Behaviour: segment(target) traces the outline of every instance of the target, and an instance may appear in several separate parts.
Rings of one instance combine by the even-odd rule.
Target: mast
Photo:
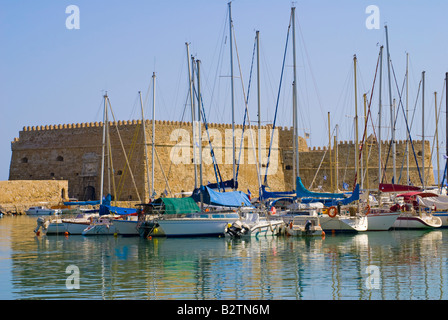
[[[107,122],[106,124],[107,106],[107,91],[104,97],[104,101],[103,122],[103,127],[102,148],[102,155],[101,166],[100,187],[100,204],[104,203],[103,202],[104,181],[104,166],[105,158],[104,160],[105,154],[105,150],[106,128]]]
[[[363,156],[363,160],[361,164],[365,162],[365,169],[363,169],[364,173],[361,175],[363,176],[362,183],[362,187],[360,188],[364,189],[364,180],[366,180],[366,189],[369,189],[369,183],[368,164],[368,160],[367,147],[368,143],[366,137],[366,141],[364,141],[365,145],[363,148],[364,151]],[[363,94],[364,106],[364,118],[365,120],[364,125],[367,130],[367,121],[368,123],[367,114],[367,97],[366,93]],[[367,133],[365,136],[367,137]]]
[[[406,118],[408,122],[409,116],[409,108],[408,101],[409,101],[408,97],[409,85],[409,74],[408,67],[409,59],[409,55],[410,54],[406,53]],[[407,171],[407,183],[409,186],[410,181],[409,176],[409,138],[410,138],[408,129],[407,131],[406,129],[406,137],[407,135],[406,144],[406,151]]]
[[[296,48],[295,37],[296,39],[295,32],[295,7],[292,7],[291,10],[292,29],[293,47],[293,117],[294,131],[293,135],[294,151],[294,163],[295,169],[294,171],[295,175],[294,177],[295,181],[293,182],[296,190],[297,190],[297,179],[300,175],[299,170],[299,166],[298,143],[298,134],[297,111],[297,85],[296,62]]]
[[[395,183],[396,175],[396,154],[395,133],[395,115],[393,110],[392,99],[391,81],[390,70],[390,55],[389,51],[388,32],[387,25],[385,26],[386,38],[387,51],[388,71],[388,75],[389,97],[389,101],[391,120],[391,141],[392,145],[393,163],[393,175],[392,182]]]
[[[446,106],[446,143],[446,151],[445,151],[447,158],[448,156],[448,72],[446,72],[445,77],[445,84],[446,88],[445,88]],[[448,157],[446,161],[448,162]]]
[[[339,171],[338,164],[338,132],[339,128],[337,124],[336,123],[336,128],[335,141],[334,146],[335,144],[335,189],[337,193],[338,191],[338,169]]]
[[[380,49],[380,65],[379,86],[379,109],[378,113],[379,117],[378,132],[378,183],[380,184],[382,181],[382,173],[381,154],[381,143],[382,145],[381,136],[381,123],[382,115],[381,117],[382,105],[382,72],[383,56],[382,58],[383,52],[383,46],[381,46]]]
[[[195,130],[195,107],[194,103],[193,86],[193,78],[191,69],[192,59],[190,59],[189,47],[189,43],[185,43],[186,45],[187,52],[188,72],[189,94],[190,92],[191,113],[192,119],[192,132],[193,150],[194,178],[194,189],[197,189],[197,170],[196,161]]]
[[[422,74],[422,169],[422,176],[423,190],[425,187],[425,141],[424,122],[424,106],[425,86],[425,71],[423,71]]]
[[[330,182],[330,189],[332,193],[333,191],[333,180],[332,167],[331,142],[331,134],[330,117],[330,112],[328,112],[328,129],[329,147],[329,160]]]
[[[198,138],[199,160],[200,164],[199,165],[200,171],[199,169],[200,174],[199,174],[200,196],[200,202],[201,212],[203,212],[203,186],[202,165],[202,138],[201,140],[202,135],[201,122],[202,122],[201,111],[201,103],[200,78],[200,60],[197,60],[197,73],[198,95],[198,133],[199,137]]]
[[[437,153],[436,151],[437,165],[437,184],[440,189],[440,176],[439,153],[439,149],[438,130],[438,121],[437,102],[437,92],[434,92],[435,104],[435,112],[436,128],[435,132],[436,138],[436,147]]]
[[[355,54],[353,59],[354,65],[354,78],[355,98],[355,149],[355,171],[357,179],[360,179],[359,170],[359,149],[358,145],[359,141],[358,134],[358,117],[357,96],[357,79],[356,70],[357,58]]]
[[[235,125],[234,102],[234,81],[233,58],[233,42],[232,31],[233,25],[231,13],[231,2],[228,3],[229,11],[229,28],[230,38],[229,36],[230,42],[230,55],[231,77],[231,94],[232,116],[232,156],[233,178],[233,188],[235,191],[236,182],[235,161],[236,157],[235,150]]]
[[[257,90],[258,112],[258,161],[260,170],[259,171],[259,179],[258,177],[259,183],[259,191],[261,187],[261,170],[262,166],[261,149],[261,108],[260,87],[260,56],[259,47],[260,41],[259,32],[257,29],[256,33],[257,53]]]
[[[153,101],[152,120],[152,182],[151,187],[152,185],[151,195],[154,194],[155,189],[154,182],[155,161],[155,103],[156,99],[155,97],[156,93],[155,89],[156,81],[156,76],[154,71],[152,76],[153,80]]]
[[[146,121],[144,117],[144,113],[142,99],[141,91],[139,91],[140,102],[141,106],[141,111],[143,128],[144,146],[145,160],[146,164],[147,180],[148,185],[149,199],[151,199],[152,195],[152,186],[150,182],[149,170],[148,155],[147,146],[146,127],[145,123]]]

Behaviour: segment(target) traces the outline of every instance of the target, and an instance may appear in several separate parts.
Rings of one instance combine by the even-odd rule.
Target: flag
[[[248,197],[250,201],[251,199],[251,193],[249,189],[247,189],[248,193]]]

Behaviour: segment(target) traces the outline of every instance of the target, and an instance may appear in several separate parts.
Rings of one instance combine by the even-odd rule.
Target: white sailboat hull
[[[90,225],[90,221],[87,221],[83,222],[51,222],[48,226],[46,232],[47,235],[51,235],[64,234],[67,232],[71,235],[81,235],[84,230],[85,229]]]
[[[372,212],[367,215],[368,223],[368,231],[386,231],[390,229],[393,225],[399,216],[399,212],[382,212],[374,213],[376,212]]]
[[[138,223],[140,222],[137,220],[114,220],[113,223],[114,224],[116,233],[120,235],[131,236],[139,236]]]
[[[339,232],[358,232],[367,231],[368,227],[368,222],[367,217],[346,217],[348,218],[337,216],[333,218],[324,215],[320,219],[321,226],[324,231]]]
[[[86,236],[95,235],[114,235],[116,234],[116,230],[114,225],[112,224],[95,224],[87,226],[82,232],[82,235]]]
[[[168,237],[178,237],[201,236],[220,236],[224,234],[225,227],[230,223],[235,221],[240,217],[236,214],[232,214],[228,217],[225,217],[225,214],[217,214],[217,216],[224,216],[213,218],[214,214],[209,214],[203,215],[202,213],[199,217],[179,218],[174,218],[162,219],[157,221],[164,235]]]
[[[448,227],[448,213],[447,211],[443,211],[439,212],[435,211],[437,212],[433,212],[433,216],[440,218],[442,223],[441,227],[445,227],[444,228]]]
[[[407,213],[401,213],[393,225],[393,228],[398,229],[427,229],[438,228],[442,226],[442,221],[439,217],[433,216],[418,216]]]

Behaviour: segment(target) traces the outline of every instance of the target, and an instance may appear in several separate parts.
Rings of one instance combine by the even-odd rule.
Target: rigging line
[[[399,102],[397,109],[393,115],[394,117],[392,126],[393,130],[395,130],[397,121],[398,119],[398,115],[400,107],[400,104],[402,104],[401,96],[396,79],[391,59],[389,62],[391,64],[395,82],[396,83],[397,91],[400,97]],[[387,168],[387,163],[388,165],[389,158],[393,144],[396,144],[396,140],[392,141],[392,139],[390,144],[389,142],[388,152],[386,157],[385,168]],[[403,93],[405,85],[405,78],[404,78],[401,90],[401,93]],[[398,181],[398,183],[401,179],[401,169]],[[394,179],[395,179],[395,177],[391,178],[393,179],[392,183],[396,183]]]
[[[424,183],[422,178],[421,175],[420,169],[418,163],[417,158],[414,147],[413,142],[408,124],[408,120],[407,120],[403,105],[401,102],[402,102],[401,95],[399,91],[398,90],[398,86],[396,78],[395,73],[392,62],[391,64],[392,70],[394,76],[395,84],[397,88],[397,92],[399,96],[399,100],[401,105],[401,109],[403,113],[406,125],[407,131],[409,133],[409,137],[414,156],[414,157],[419,175],[421,183],[423,184]],[[423,142],[422,140],[422,148],[424,147]],[[415,113],[415,108],[414,110],[414,115]],[[420,89],[420,85],[419,83],[419,87]],[[417,104],[417,99],[416,102]]]
[[[325,151],[324,154],[321,159],[320,163],[318,167],[311,183],[309,187],[309,190],[311,190],[312,186],[313,185],[318,174],[320,170],[322,164],[326,155],[328,150],[331,150],[331,146],[329,142],[328,147]],[[334,127],[332,132],[330,136],[331,137],[333,137],[336,129],[336,127]],[[330,169],[331,171],[331,168]]]
[[[236,180],[238,180],[239,169],[244,139],[244,133],[245,129],[246,117],[248,115],[248,111],[246,107],[243,120],[243,124],[241,137],[239,154],[238,157],[238,161],[236,173]],[[250,87],[252,78],[253,66],[255,56],[256,44],[257,38],[255,37],[254,45],[253,49],[251,66],[249,79],[247,95],[246,102],[250,101],[249,100]],[[249,122],[249,126],[250,128],[250,124]]]
[[[303,48],[305,52],[309,67],[311,75],[313,82],[314,87],[317,97],[318,102],[322,116],[323,119],[325,119],[325,115],[324,115],[321,101],[319,93],[317,88],[317,84],[313,71],[311,67],[311,60],[309,57],[309,55],[305,43],[303,35],[302,30],[299,19],[297,19],[296,18],[299,31],[300,37],[302,41]]]
[[[142,201],[141,200],[136,183],[129,163],[128,158],[126,154],[122,139],[118,127],[118,122],[116,121],[114,113],[111,106],[109,98],[107,98],[109,105],[110,110],[114,120],[116,126],[117,132],[123,151],[124,156],[126,161],[126,163],[130,172],[132,181],[136,191],[138,198],[139,201]]]
[[[421,81],[420,81],[418,89],[417,96],[414,107],[411,121],[410,125],[409,130],[411,130],[413,126],[413,122],[415,117],[416,110],[417,110],[416,106],[418,102],[418,99],[420,91]],[[405,153],[409,152],[408,151],[408,143],[405,148]],[[403,156],[402,162],[402,166],[404,166],[404,158]],[[410,181],[406,182],[409,183],[409,182]],[[417,165],[418,167],[418,162]],[[414,152],[415,154],[415,151]]]
[[[219,191],[220,189],[220,184],[223,183],[222,178],[216,159],[213,147],[211,141],[209,132],[208,128],[208,124],[205,113],[202,96],[201,94],[200,100],[202,112],[202,117],[205,127],[205,128],[208,138],[210,149],[210,154],[212,158],[212,162],[214,167],[215,174],[215,178],[217,182]],[[195,96],[198,99],[198,95],[196,90],[194,90]],[[200,137],[199,139],[199,143],[202,143],[202,139]],[[225,188],[223,185],[224,189],[224,193],[225,192]]]
[[[370,119],[371,117],[371,104],[375,86],[378,69],[379,64],[381,55],[381,49],[379,54],[375,71],[375,73],[372,85],[371,94],[369,101],[368,109],[366,117],[368,118],[370,114]],[[365,121],[364,128],[364,130],[361,142],[360,147],[358,158],[358,162],[361,159],[362,153],[364,146],[364,142],[366,137],[367,131],[367,125],[368,121]],[[355,189],[357,181],[357,173],[355,170],[355,176],[353,190]],[[379,167],[382,164],[378,163]],[[381,143],[381,141],[378,142]]]
[[[235,32],[233,28],[233,34],[235,41],[235,49],[237,57],[239,72],[240,72],[240,76],[243,94],[243,96],[245,99],[244,103],[245,105],[245,109],[247,116],[249,124],[250,124],[250,118],[248,110],[248,103],[246,98],[245,97],[243,77],[241,67],[238,50],[237,48]],[[252,144],[252,148],[254,153],[254,159],[256,159],[255,143],[254,140],[253,135],[253,131],[251,130],[249,131]],[[261,184],[259,172],[258,161],[254,161],[256,162],[256,171],[259,184],[258,184],[261,188]],[[236,183],[236,181],[233,182]],[[249,97],[249,92],[248,95]],[[235,178],[237,181],[236,177]]]
[[[445,85],[442,90],[442,92],[439,106],[438,111],[436,110],[435,115],[436,119],[435,132],[433,138],[433,143],[431,147],[431,156],[430,158],[432,162],[434,152],[436,145],[436,135],[437,137],[439,133],[438,130],[438,125],[440,117],[441,110],[443,99],[443,94],[445,87]],[[426,179],[429,179],[429,174],[427,177],[425,174],[426,180],[425,185],[427,185],[428,180]],[[437,101],[435,101],[436,105],[436,107],[437,109]],[[436,157],[439,157],[439,154],[436,154]],[[428,170],[430,169],[429,167]]]
[[[227,36],[227,26],[229,10],[226,10],[226,13],[223,25],[222,37],[217,41],[222,45],[217,44],[215,48],[219,47],[218,57],[216,67],[215,75],[212,88],[211,91],[211,97],[209,105],[209,114],[214,103],[215,93],[215,89],[217,85],[217,81],[219,80],[218,71],[223,69],[222,68],[223,64],[222,60],[223,54],[223,49],[225,45]],[[214,58],[217,49],[215,49],[215,53],[213,55]]]
[[[286,56],[290,30],[291,26],[292,14],[291,16],[287,32],[286,42],[285,47],[281,72],[280,81],[277,97],[276,105],[272,130],[267,161],[266,167],[266,171],[263,185],[267,186],[267,182],[268,170],[270,162],[270,158],[272,147],[274,132],[277,115],[279,100],[279,98],[281,90],[281,86],[282,82]]]

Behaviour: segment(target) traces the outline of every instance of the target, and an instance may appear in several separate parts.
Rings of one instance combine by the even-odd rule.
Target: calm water
[[[448,230],[371,232],[348,235],[327,235],[325,239],[308,239],[283,237],[244,241],[221,238],[150,239],[101,236],[95,237],[71,236],[35,236],[33,230],[36,225],[36,218],[24,216],[0,218],[0,300],[27,299],[125,299],[142,300],[146,299],[239,300],[316,300],[369,300],[448,299]],[[79,281],[79,288],[72,288],[76,283],[73,279],[76,274]],[[69,266],[79,269],[79,273],[75,274]]]

